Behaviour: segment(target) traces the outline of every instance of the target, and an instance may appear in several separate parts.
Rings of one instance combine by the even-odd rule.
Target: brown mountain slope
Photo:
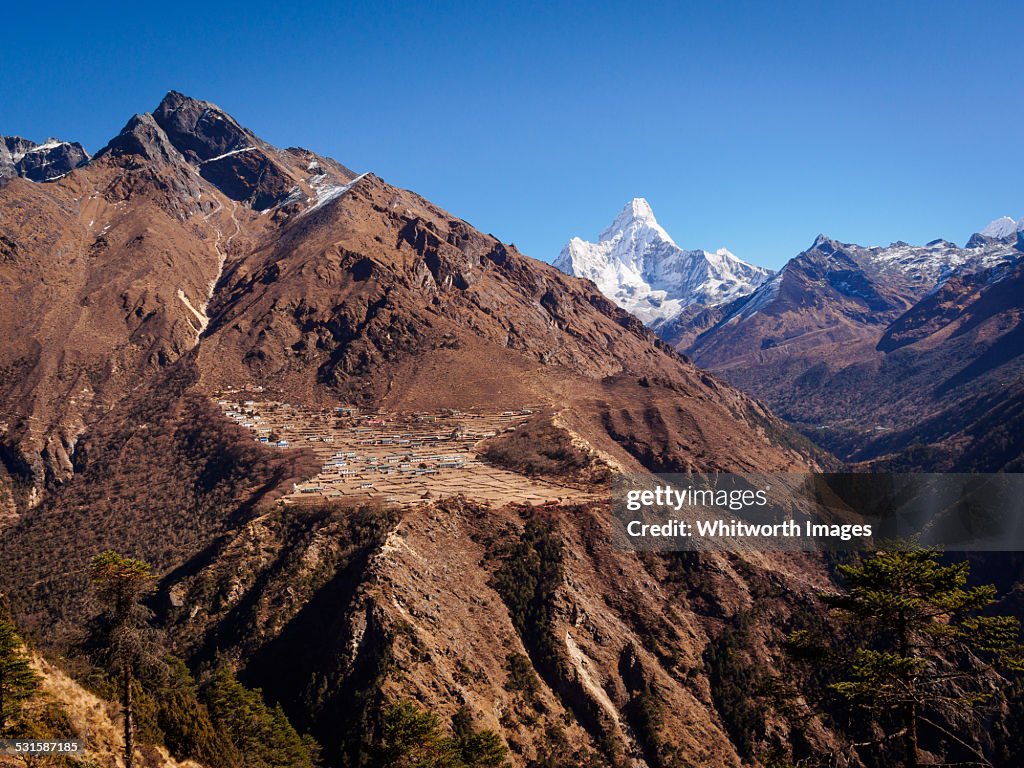
[[[1024,258],[989,270],[953,277],[891,325],[879,342],[878,349],[909,373],[890,388],[896,406],[908,400],[915,386],[925,394],[924,403],[914,418],[891,434],[882,434],[856,454],[856,458],[880,465],[962,471],[1019,471],[1024,459],[1021,424],[1022,383],[1024,374]]]
[[[767,431],[744,421],[743,412],[756,406],[736,392],[712,384],[584,282],[572,280],[481,233],[413,194],[389,186],[371,175],[354,182],[350,170],[303,150],[278,150],[259,140],[216,107],[171,93],[154,113],[136,116],[89,164],[46,186],[15,179],[0,189],[0,278],[9,301],[0,316],[0,333],[13,341],[0,350],[3,456],[7,472],[29,480],[25,504],[35,503],[41,486],[64,481],[72,474],[74,449],[82,432],[144,378],[162,370],[197,345],[203,391],[227,384],[262,383],[296,399],[343,398],[398,407],[439,407],[456,404],[549,402],[566,405],[579,396],[585,415],[606,399],[621,410],[645,406],[621,401],[600,379],[621,374],[645,378],[653,391],[678,394],[679,407],[735,442],[732,456],[759,456],[767,469],[802,461],[787,449],[765,449],[764,435],[785,444],[786,428],[766,415]],[[252,174],[273,184],[265,189],[248,183]],[[207,169],[213,161],[224,168],[212,175]]]
[[[282,703],[298,723],[318,736],[331,757],[356,762],[368,717],[380,701],[412,698],[446,719],[465,703],[480,723],[499,732],[512,749],[515,765],[563,751],[558,764],[575,764],[563,755],[579,749],[596,754],[598,764],[637,760],[649,765],[738,765],[734,713],[716,710],[713,688],[726,682],[708,680],[704,655],[727,627],[747,618],[765,622],[746,639],[734,674],[748,675],[743,685],[759,685],[759,660],[778,652],[779,633],[767,627],[785,625],[827,581],[819,562],[762,557],[752,559],[651,557],[644,561],[610,547],[607,510],[601,507],[489,508],[448,500],[403,513],[399,520],[383,521],[377,512],[311,511],[303,517],[267,514],[197,565],[190,563],[168,577],[164,585],[178,596],[166,618],[184,650],[200,661],[224,653],[238,657],[245,679]],[[758,741],[785,736],[786,717],[770,710]],[[805,727],[808,741],[821,747],[833,738],[814,721]],[[550,595],[534,593],[533,578],[549,579]],[[644,700],[658,712],[647,722],[639,708]],[[538,606],[524,614],[519,600]],[[518,577],[507,579],[511,562]]]
[[[777,367],[800,366],[806,360],[829,359],[836,368],[860,360],[871,353],[884,326],[911,306],[918,290],[868,273],[842,245],[819,237],[812,248],[797,257],[752,296],[743,298],[722,310],[722,317],[713,327],[700,335],[690,348],[705,364],[720,370],[734,370],[737,377],[757,378]],[[770,375],[768,385],[785,389],[787,376]]]
[[[49,709],[58,708],[67,718],[63,724],[74,739],[81,742],[85,759],[81,762],[65,762],[66,765],[123,768],[124,737],[116,705],[101,698],[74,680],[56,665],[39,656],[32,656],[32,666],[39,678],[42,695],[30,706]],[[163,747],[154,748],[146,746],[140,762],[148,768],[204,768],[193,760],[174,760]],[[0,756],[0,765],[4,768],[25,768],[26,757]],[[39,761],[45,758],[26,758]]]
[[[223,387],[262,386],[265,397],[326,411],[342,401],[392,411],[543,406],[559,429],[616,469],[792,469],[818,461],[808,446],[758,403],[695,367],[583,282],[534,261],[413,194],[304,151],[270,148],[214,107],[171,93],[153,114],[137,116],[91,163],[44,187],[16,179],[0,190],[5,308],[0,329],[18,342],[2,348],[5,476],[19,494],[19,519],[0,532],[0,582],[27,631],[66,650],[90,614],[87,563],[93,553],[109,546],[153,562],[161,584],[152,602],[172,649],[194,665],[222,657],[324,744],[329,765],[353,764],[388,701],[412,698],[446,716],[464,704],[510,746],[517,767],[549,754],[556,765],[593,752],[598,763],[737,765],[788,734],[786,716],[772,709],[752,737],[727,695],[777,652],[781,630],[827,577],[814,558],[645,558],[611,549],[607,503],[485,506],[462,498],[442,498],[402,509],[288,506],[275,502],[282,490],[318,469],[309,452],[268,450],[223,416],[209,398]],[[747,615],[763,616],[733,667],[710,674],[704,660]],[[831,745],[835,737],[815,724],[807,739]]]
[[[729,766],[788,732],[786,714],[768,710],[758,735],[741,737],[743,714],[722,707],[720,690],[754,674],[778,651],[782,627],[801,614],[828,577],[820,561],[811,557],[641,556],[612,549],[607,504],[490,507],[450,498],[403,510],[275,505],[275,489],[312,469],[301,455],[264,450],[220,418],[204,397],[191,394],[191,355],[157,388],[144,387],[95,425],[82,440],[79,472],[3,534],[0,585],[10,594],[21,624],[47,646],[63,649],[80,635],[82,618],[90,612],[87,558],[109,546],[151,561],[161,579],[152,603],[174,651],[200,670],[210,659],[230,659],[247,682],[284,706],[291,720],[323,743],[329,765],[349,765],[365,747],[381,709],[389,701],[412,699],[446,717],[465,704],[481,724],[495,729],[513,749],[513,764],[522,766],[563,742],[598,756],[598,765],[633,756],[666,767],[674,761]],[[764,622],[743,641],[742,657],[723,677],[709,678],[703,660],[733,625],[757,620]],[[810,742],[824,748],[836,738],[815,722],[807,731]],[[653,724],[639,713],[654,702],[659,715]],[[532,521],[545,531],[539,539],[524,526]]]
[[[416,195],[391,187],[369,174],[328,205],[298,215],[227,268],[210,308],[213,320],[200,346],[198,359],[205,387],[217,388],[248,380],[306,402],[328,397],[404,410],[489,406],[502,408],[542,402],[575,409],[588,439],[608,442],[604,411],[648,412],[624,438],[645,445],[656,438],[691,456],[692,430],[678,434],[674,412],[685,413],[688,423],[705,425],[699,448],[721,467],[730,461],[708,436],[731,436],[733,458],[778,467],[797,460],[779,423],[753,402],[711,380],[662,345],[633,318],[616,308],[588,283],[572,279],[475,230]],[[646,425],[656,415],[664,434],[658,439]],[[766,435],[779,446],[771,457],[760,442]],[[644,387],[631,387],[626,383],[643,379]],[[758,424],[747,412],[764,416]]]
[[[0,352],[4,373],[0,385],[5,420],[2,438],[15,468],[27,473],[36,486],[66,478],[72,470],[70,457],[85,426],[144,377],[192,348],[198,332],[194,315],[177,295],[179,290],[201,303],[207,285],[216,277],[218,260],[212,229],[205,220],[196,185],[185,172],[169,167],[126,168],[118,162],[101,160],[59,181],[43,186],[16,179],[0,189],[0,228],[3,250],[0,272],[6,302],[0,317],[0,331],[6,340]]]
[[[287,215],[288,200],[270,216],[260,217],[234,201],[200,176],[202,161],[189,162],[149,114],[137,115],[89,164],[50,184],[38,185],[17,178],[0,187],[0,282],[7,300],[0,316],[0,331],[8,341],[0,351],[0,443],[6,471],[28,482],[14,484],[24,505],[36,502],[41,487],[70,477],[76,443],[85,428],[152,372],[161,370],[193,348],[208,321],[204,312],[228,253],[254,231],[274,226],[274,218]],[[297,185],[315,197],[317,185],[338,185],[353,177],[344,167],[303,150],[274,151],[272,159],[279,177],[302,165],[315,184]]]

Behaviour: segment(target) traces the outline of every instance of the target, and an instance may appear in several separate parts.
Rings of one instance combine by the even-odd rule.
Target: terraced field
[[[323,464],[319,474],[294,487],[284,498],[285,503],[309,503],[323,500],[368,497],[395,504],[412,505],[425,499],[457,495],[498,505],[513,502],[537,503],[590,497],[579,490],[531,478],[482,462],[475,448],[482,442],[504,431],[515,430],[539,409],[527,407],[502,412],[445,410],[439,412],[397,413],[362,412],[357,408],[340,404],[328,412],[276,401],[240,399],[237,392],[218,394],[218,404],[225,415],[253,432],[254,439],[276,450],[289,450],[304,446],[314,451]]]

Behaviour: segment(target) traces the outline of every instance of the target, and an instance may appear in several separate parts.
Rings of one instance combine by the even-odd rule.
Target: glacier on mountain
[[[769,270],[746,263],[724,248],[714,251],[681,249],[658,223],[648,202],[642,198],[633,198],[621,211],[609,227],[601,232],[597,242],[589,242],[575,236],[552,264],[567,274],[592,280],[601,292],[648,325],[655,325],[675,317],[690,305],[713,306],[731,301],[751,293],[773,273]]]

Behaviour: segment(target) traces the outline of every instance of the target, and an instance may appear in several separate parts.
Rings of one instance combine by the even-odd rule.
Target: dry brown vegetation
[[[482,457],[496,465],[527,476],[546,477],[584,485],[607,485],[611,478],[611,470],[588,446],[575,439],[564,429],[555,425],[550,415],[538,414],[512,431],[501,434],[485,442],[479,448]]]
[[[302,450],[280,456],[256,445],[243,430],[225,420],[206,398],[184,393],[191,377],[185,368],[163,384],[136,392],[127,408],[112,412],[92,433],[80,451],[76,477],[4,534],[4,556],[0,562],[0,581],[6,586],[27,630],[44,625],[51,631],[67,618],[72,627],[80,622],[88,592],[86,567],[91,556],[109,548],[137,556],[161,570],[199,552],[224,533],[242,525],[293,481],[311,475],[316,463]]]

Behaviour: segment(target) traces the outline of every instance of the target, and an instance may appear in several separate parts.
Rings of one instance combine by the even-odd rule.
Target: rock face
[[[663,337],[736,385],[761,398],[819,442],[847,459],[877,461],[925,442],[908,468],[949,469],[967,466],[957,457],[970,451],[967,441],[953,436],[993,407],[1004,387],[1021,375],[1023,347],[1017,330],[1023,300],[1013,290],[1022,255],[1016,221],[1008,218],[992,223],[961,248],[941,239],[919,248],[899,242],[884,248],[865,248],[820,237],[750,296],[719,308],[713,316],[686,316],[659,329]],[[934,428],[945,423],[947,432]]]
[[[166,166],[185,163],[184,157],[156,122],[150,113],[133,116],[118,135],[112,139],[97,155],[97,159],[107,155],[114,157],[135,156],[160,166]]]
[[[41,145],[19,137],[8,137],[0,136],[0,179],[16,177],[20,177],[39,182],[51,181],[63,177],[76,168],[88,162],[89,156],[80,143],[63,142],[53,137]]]
[[[681,249],[658,223],[647,201],[636,197],[626,205],[610,226],[601,233],[597,242],[588,242],[574,236],[552,264],[567,274],[592,280],[606,296],[653,328],[674,318],[688,308],[716,306],[749,294],[770,275],[771,271],[745,263],[724,248],[714,252]]]
[[[9,178],[22,175],[19,171],[19,164],[28,150],[36,146],[35,143],[21,137],[5,136],[0,138],[0,178]]]
[[[201,176],[211,182],[226,196],[259,211],[275,207],[300,194],[304,185],[323,186],[329,181],[346,183],[355,175],[334,163],[307,153],[278,150],[258,138],[213,104],[193,99],[172,90],[162,101],[153,114],[154,121],[165,133],[170,141],[198,171]]]

